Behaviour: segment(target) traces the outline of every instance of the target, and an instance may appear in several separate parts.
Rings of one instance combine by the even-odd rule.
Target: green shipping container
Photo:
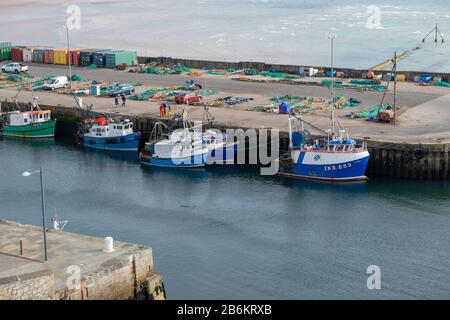
[[[11,60],[11,47],[0,48],[0,58],[2,61]]]
[[[121,50],[122,51],[118,51],[108,52],[105,56],[105,64],[107,68],[115,68],[119,65],[124,64],[131,66],[135,64],[137,59],[137,54],[135,51],[131,51]]]

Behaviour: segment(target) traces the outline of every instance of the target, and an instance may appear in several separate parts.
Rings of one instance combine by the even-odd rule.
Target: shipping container
[[[96,65],[98,67],[102,68],[106,66],[105,63],[105,57],[106,53],[108,53],[112,51],[109,49],[107,50],[106,50],[95,52],[92,53],[92,63]]]
[[[80,65],[83,66],[88,66],[92,64],[93,63],[92,58],[92,56],[93,52],[102,51],[98,49],[85,49],[80,51]]]
[[[23,47],[14,47],[12,48],[11,49],[11,59],[12,61],[21,62],[23,61]]]
[[[33,62],[40,63],[44,63],[44,49],[34,49],[33,52]]]
[[[62,65],[67,65],[68,63],[68,50],[66,49],[56,49],[52,52],[54,52],[54,59],[53,63],[55,64]]]
[[[53,64],[54,62],[54,53],[53,49],[45,49],[44,52],[44,63],[47,64]]]
[[[10,42],[0,42],[0,49],[6,48],[10,48],[12,47],[12,43]]]
[[[5,47],[0,49],[0,60],[4,61],[8,60],[11,60],[11,47]]]
[[[33,54],[34,48],[30,47],[25,47],[27,48],[24,48],[22,53],[23,55],[22,61],[27,62],[33,62]]]
[[[80,50],[76,49],[75,50],[71,49],[69,57],[70,57],[70,64],[75,66],[79,66],[81,64],[80,61]]]
[[[132,66],[136,64],[137,58],[137,53],[134,51],[119,50],[121,51],[115,51],[106,53],[105,56],[105,66],[108,68],[115,68],[119,65],[126,64],[130,66]]]

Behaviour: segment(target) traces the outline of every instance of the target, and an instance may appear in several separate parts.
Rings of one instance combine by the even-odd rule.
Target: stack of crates
[[[137,53],[134,51],[119,50],[121,51],[115,51],[109,52],[105,54],[105,66],[108,68],[115,68],[120,65],[125,64],[129,65],[127,66],[132,66],[136,64],[137,60]]]

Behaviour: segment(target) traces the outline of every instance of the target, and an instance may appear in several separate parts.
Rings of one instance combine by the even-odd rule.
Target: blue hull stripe
[[[206,154],[202,154],[204,155],[199,155],[191,156],[190,159],[186,159],[180,163],[179,161],[175,161],[175,163],[172,159],[168,158],[153,158],[147,161],[143,160],[142,159],[142,164],[146,165],[163,167],[178,168],[187,168],[204,167],[206,162]]]
[[[125,151],[133,151],[137,152],[139,147],[140,135],[139,133],[135,133],[124,136],[112,138],[96,137],[91,137],[83,136],[83,145],[88,148],[108,150]]]

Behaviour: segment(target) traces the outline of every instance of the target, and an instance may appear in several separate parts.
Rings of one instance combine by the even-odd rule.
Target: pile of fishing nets
[[[380,84],[376,84],[372,81],[377,81],[375,80],[352,80],[351,83],[347,83],[345,84],[341,82],[343,81],[333,81],[333,88],[348,89],[360,90],[367,91],[384,91],[386,90],[386,86]],[[322,82],[322,86],[327,87],[331,87],[332,81],[330,80],[323,80]],[[370,81],[372,82],[367,82]]]
[[[364,108],[360,109],[357,111],[351,112],[345,116],[352,119],[357,118],[364,118],[368,120],[376,120],[376,117],[378,113],[379,112],[392,109],[394,107],[390,104],[389,103],[385,104],[381,105],[383,106],[377,105],[371,106]]]

